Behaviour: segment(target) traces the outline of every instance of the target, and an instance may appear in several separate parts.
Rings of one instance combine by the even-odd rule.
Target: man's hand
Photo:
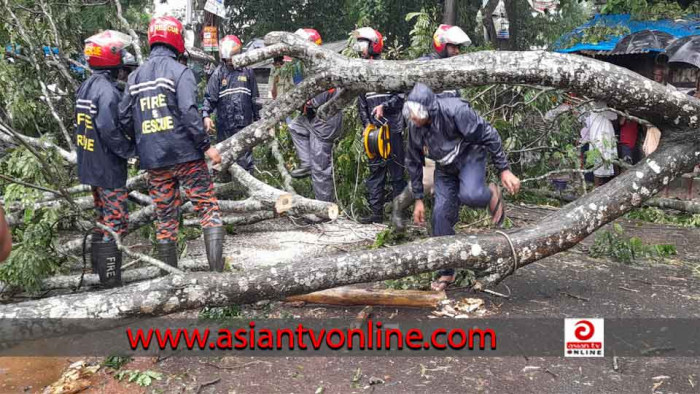
[[[379,120],[380,118],[384,117],[384,110],[383,105],[380,105],[373,108],[372,112],[375,118]]]
[[[509,193],[513,195],[519,192],[520,186],[520,180],[509,170],[505,170],[500,175],[503,186],[507,189]]]
[[[417,200],[415,201],[413,217],[415,225],[422,225],[424,222],[425,208],[422,200]]]
[[[221,162],[221,157],[219,151],[213,146],[211,146],[205,153],[207,157],[209,157],[214,164],[220,164]]]
[[[204,117],[204,119],[203,119],[205,131],[208,133],[211,131],[214,126],[213,122],[210,117]]]

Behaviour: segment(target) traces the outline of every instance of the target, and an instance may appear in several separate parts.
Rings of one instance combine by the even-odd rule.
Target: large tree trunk
[[[261,120],[254,123],[227,140],[216,145],[223,152],[224,168],[245,152],[271,138],[270,129],[283,120],[309,98],[331,87],[360,91],[408,91],[418,80],[436,90],[493,84],[527,84],[547,86],[570,90],[586,96],[606,101],[609,106],[652,121],[656,124],[672,123],[677,126],[697,126],[700,101],[682,93],[649,80],[631,71],[611,64],[580,56],[538,51],[519,52],[493,51],[481,51],[435,61],[370,61],[347,58],[309,43],[289,33],[275,32],[268,34],[265,39],[269,47],[251,51],[235,57],[233,65],[237,67],[252,64],[261,58],[284,55],[294,56],[310,62],[309,77],[289,92],[278,98],[261,112]]]
[[[517,256],[512,255],[510,244],[503,235],[462,235],[432,238],[391,248],[362,251],[251,270],[236,274],[198,273],[168,276],[120,288],[91,293],[55,297],[0,307],[0,318],[98,318],[114,318],[137,315],[159,315],[199,307],[250,303],[263,299],[277,299],[345,285],[395,278],[451,267],[467,268],[474,270],[479,279],[479,287],[499,282],[518,268],[571,247],[575,245],[598,228],[637,206],[655,193],[673,178],[692,168],[700,157],[700,141],[687,139],[680,143],[662,145],[655,153],[609,183],[549,216],[533,227],[515,231],[508,235]]]
[[[196,273],[173,275],[121,288],[86,294],[62,296],[0,307],[0,317],[121,317],[135,315],[156,315],[205,306],[252,302],[262,299],[276,299],[344,285],[402,277],[449,267],[469,268],[476,272],[481,287],[499,282],[518,268],[571,247],[601,226],[639,205],[675,176],[693,167],[700,159],[700,136],[695,129],[700,111],[700,101],[646,79],[630,71],[605,63],[581,57],[543,52],[478,52],[443,60],[398,62],[349,59],[309,43],[289,33],[271,33],[266,37],[267,47],[234,57],[235,66],[247,65],[261,58],[283,55],[295,56],[310,63],[309,78],[262,110],[261,119],[217,146],[224,155],[223,169],[228,168],[240,154],[272,138],[270,130],[309,98],[331,87],[360,91],[378,90],[407,91],[419,80],[437,90],[458,87],[499,83],[544,85],[565,89],[606,101],[608,105],[654,121],[664,129],[662,144],[657,152],[611,182],[558,211],[534,227],[513,232],[508,235],[456,236],[433,238],[393,248],[354,252],[339,256],[319,258],[266,268],[253,269],[236,274]],[[251,196],[267,203],[278,200],[286,192],[270,190],[241,175],[241,179],[252,181]],[[320,208],[332,216],[328,207],[293,197],[292,206],[297,202],[301,210]],[[685,133],[665,128],[670,122],[685,128]],[[131,184],[142,182],[145,176],[130,179]]]

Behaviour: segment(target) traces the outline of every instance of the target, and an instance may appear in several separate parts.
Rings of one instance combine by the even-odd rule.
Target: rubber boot
[[[158,259],[167,264],[173,267],[177,267],[178,258],[177,249],[177,243],[174,241],[169,241],[165,242],[159,242],[157,245],[157,251]],[[161,273],[164,275],[168,274],[169,272],[165,270],[161,270]]]
[[[210,271],[223,272],[224,268],[223,249],[223,242],[225,237],[226,231],[223,226],[219,226],[215,227],[208,227],[203,229],[204,240]]]
[[[91,265],[93,273],[98,273],[97,262],[97,255],[96,251],[98,247],[97,245],[103,242],[102,240],[103,236],[102,232],[94,231],[91,238]]]
[[[392,223],[395,228],[399,233],[405,231],[405,225],[404,220],[403,213],[414,201],[414,196],[410,185],[408,185],[398,196],[393,199],[392,204]]]
[[[121,276],[122,254],[118,249],[115,241],[103,242],[101,241],[92,243],[95,268],[99,278],[100,282],[103,286],[108,288],[112,287],[121,286]]]

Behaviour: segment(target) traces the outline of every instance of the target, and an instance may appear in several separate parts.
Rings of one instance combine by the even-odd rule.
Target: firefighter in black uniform
[[[79,180],[83,184],[91,185],[98,222],[110,228],[120,236],[126,233],[128,222],[126,178],[127,180],[127,158],[134,153],[132,141],[125,136],[119,124],[118,107],[121,95],[117,87],[117,78],[128,54],[123,48],[130,43],[130,37],[115,31],[106,31],[87,39],[84,51],[88,63],[94,72],[80,87],[76,96],[75,116],[77,155]],[[108,287],[121,285],[121,266],[122,256],[110,232],[99,229],[92,234],[92,269],[98,273],[101,283]]]
[[[377,156],[369,159],[370,174],[365,181],[368,194],[368,200],[371,211],[369,216],[360,218],[360,223],[379,223],[383,221],[385,193],[384,191],[387,173],[389,174],[392,187],[392,197],[396,197],[407,186],[404,177],[404,164],[403,121],[402,116],[403,100],[400,94],[396,92],[368,92],[358,96],[358,112],[364,129],[371,123],[380,128],[385,122],[389,125],[391,154],[387,159]],[[358,28],[352,33],[356,40],[354,48],[363,59],[379,59],[383,49],[383,36],[376,30],[369,27]]]
[[[158,252],[159,258],[171,266],[177,266],[177,238],[179,222],[180,190],[181,186],[200,217],[210,269],[214,271],[223,271],[222,245],[225,233],[220,216],[218,201],[214,195],[213,184],[203,155],[207,156],[215,163],[220,163],[221,159],[218,151],[211,145],[197,109],[195,76],[192,71],[176,60],[185,51],[182,24],[175,18],[166,16],[152,19],[149,25],[148,38],[151,49],[149,59],[130,75],[120,107],[120,120],[125,130],[133,130],[141,168],[149,172],[149,193],[156,205]]]
[[[232,68],[231,63],[231,57],[241,52],[242,42],[234,35],[227,35],[220,41],[219,50],[223,64],[217,67],[208,81],[202,112],[204,119],[205,130],[209,133],[214,123],[209,116],[216,111],[216,119],[217,141],[220,142],[232,136],[242,129],[255,121],[259,120],[259,109],[255,101],[259,96],[257,84],[253,70],[248,68]],[[238,164],[248,171],[252,172],[254,164],[252,154],[249,150],[238,160]]]

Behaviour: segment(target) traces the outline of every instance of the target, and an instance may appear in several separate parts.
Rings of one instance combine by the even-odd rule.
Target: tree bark
[[[639,205],[675,177],[691,169],[700,159],[700,140],[687,139],[673,144],[662,144],[656,152],[610,182],[549,216],[533,227],[511,232],[509,238],[516,253],[514,257],[505,236],[499,234],[467,235],[436,237],[391,248],[361,251],[336,256],[319,258],[265,268],[254,269],[235,274],[195,273],[168,276],[115,289],[85,294],[61,296],[9,305],[0,306],[0,318],[118,318],[137,315],[160,315],[187,309],[234,304],[245,304],[264,299],[277,299],[350,284],[397,278],[449,267],[468,268],[474,271],[478,278],[477,289],[499,282],[519,268],[541,259],[572,247],[600,227]]]
[[[311,76],[263,109],[260,120],[245,128],[232,137],[216,145],[222,153],[224,169],[244,152],[272,138],[269,130],[295,110],[309,98],[331,87],[362,91],[408,91],[418,80],[435,90],[494,84],[526,84],[547,86],[569,90],[589,97],[607,101],[608,106],[648,119],[657,124],[673,124],[680,127],[697,125],[700,101],[675,90],[653,82],[632,71],[607,63],[585,57],[540,51],[517,52],[495,51],[482,51],[434,61],[371,61],[347,58],[307,42],[289,33],[272,32],[265,37],[266,44],[274,45],[274,49],[262,48],[233,58],[237,66],[249,65],[251,61],[270,55],[288,55],[297,57],[312,63]]]
[[[688,213],[693,214],[700,214],[700,203],[692,201],[688,201],[665,198],[654,198],[646,201],[644,205],[649,206],[665,209],[670,209]]]
[[[682,200],[666,198],[651,198],[643,203],[644,206],[674,210],[691,214],[700,214],[700,203],[689,200]],[[567,202],[575,201],[578,197],[570,194],[560,194],[555,191],[539,189],[527,189],[528,192],[555,199]]]

